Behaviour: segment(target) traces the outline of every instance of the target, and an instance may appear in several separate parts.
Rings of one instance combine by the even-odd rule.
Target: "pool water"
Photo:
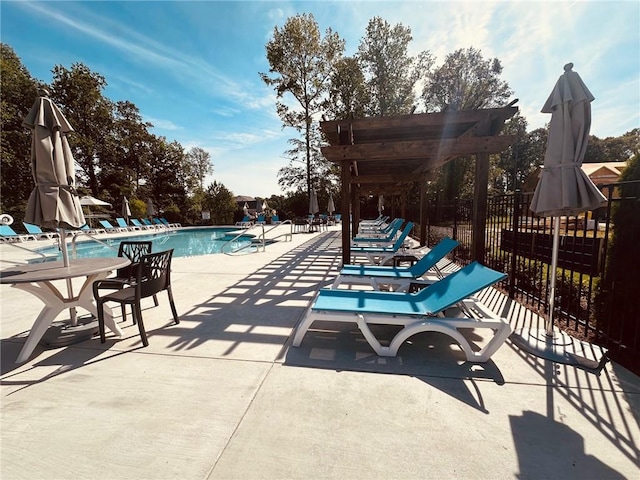
[[[86,237],[86,241],[80,237],[76,241],[75,257],[73,255],[72,247],[70,239],[67,240],[68,252],[72,258],[87,258],[110,257],[117,256],[119,244],[122,240],[152,241],[152,252],[174,249],[173,257],[185,257],[209,254],[219,254],[224,246],[224,253],[229,253],[252,244],[253,235],[243,235],[227,245],[224,245],[237,235],[239,229],[231,227],[186,227],[178,229],[126,236],[122,236],[111,238],[101,236],[100,240],[110,246],[101,244]],[[51,259],[62,260],[62,254],[57,245],[37,250]],[[242,250],[247,253],[253,251],[253,247]]]

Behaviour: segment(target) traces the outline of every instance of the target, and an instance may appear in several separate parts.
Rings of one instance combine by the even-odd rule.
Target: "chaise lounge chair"
[[[511,327],[504,319],[497,317],[475,318],[444,317],[445,310],[481,290],[503,279],[506,275],[474,262],[416,293],[365,291],[359,290],[321,289],[295,331],[293,346],[299,347],[307,331],[315,321],[326,321],[356,323],[361,332],[378,356],[395,357],[399,348],[410,337],[418,333],[431,331],[445,334],[456,340],[468,360],[472,362],[487,362],[511,333]],[[480,328],[494,330],[493,337],[480,349],[474,348],[459,330]],[[398,325],[403,327],[393,338],[388,346],[383,346],[373,334],[369,327],[370,324]]]
[[[392,245],[382,246],[353,246],[350,248],[352,257],[366,256],[371,264],[382,264],[387,259],[395,254],[403,245],[405,240],[415,224],[409,221],[405,226],[401,234]]]
[[[107,220],[99,220],[100,225],[104,228],[107,233],[115,233],[127,231],[129,230],[126,228],[118,227],[114,226]]]
[[[133,226],[138,227],[142,230],[155,230],[155,227],[143,224],[137,219],[133,218],[131,218],[130,221],[131,222]]]
[[[58,233],[54,232],[44,232],[39,226],[25,222],[23,224],[29,235],[33,235],[38,239],[53,239],[59,237]]]
[[[404,219],[400,218],[396,218],[383,229],[379,233],[373,232],[360,235],[353,238],[352,243],[356,244],[361,243],[369,244],[376,243],[393,243],[396,235],[404,223]]]
[[[3,242],[23,242],[27,240],[38,240],[33,234],[19,234],[12,229],[9,225],[4,224],[0,224],[0,240]]]
[[[342,284],[352,284],[369,285],[375,290],[380,290],[382,286],[394,291],[406,291],[412,282],[422,278],[431,269],[437,269],[437,263],[453,250],[460,243],[455,240],[446,237],[436,245],[411,267],[399,267],[376,265],[345,265],[336,278],[331,288],[337,288]],[[443,278],[442,273],[435,271],[439,278]]]
[[[128,231],[132,231],[141,230],[141,227],[136,226],[134,225],[130,226],[128,225],[126,220],[122,217],[117,217],[116,220],[118,227],[126,229]]]

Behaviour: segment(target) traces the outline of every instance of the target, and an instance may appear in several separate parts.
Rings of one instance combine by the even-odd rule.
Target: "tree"
[[[34,185],[32,177],[30,160],[31,142],[31,135],[29,130],[21,125],[38,95],[38,83],[31,76],[11,47],[0,43],[0,132],[1,183],[0,212],[8,213],[17,218],[22,218],[26,209],[27,200]]]
[[[282,29],[275,27],[272,39],[266,44],[267,58],[270,66],[269,73],[276,74],[272,77],[265,73],[259,73],[262,79],[268,86],[273,86],[277,96],[276,108],[284,127],[291,127],[299,131],[304,139],[307,189],[308,194],[312,187],[312,152],[314,147],[312,143],[313,131],[313,116],[322,112],[326,101],[326,95],[333,66],[344,50],[344,41],[329,28],[322,39],[317,24],[312,14],[302,14],[288,19]],[[282,100],[286,93],[290,94],[302,110],[295,110]]]
[[[199,147],[194,147],[187,153],[186,157],[189,174],[188,182],[190,187],[192,188],[196,185],[203,189],[203,186],[205,177],[213,172],[213,166],[210,153]]]
[[[331,119],[344,119],[351,115],[354,117],[365,117],[370,107],[371,99],[365,80],[364,74],[356,58],[354,57],[345,57],[337,61],[331,76],[329,101],[327,102],[326,113]]]
[[[427,111],[468,110],[505,106],[512,92],[507,83],[498,77],[502,72],[502,66],[497,58],[485,60],[480,51],[471,47],[467,49],[460,49],[446,56],[443,65],[428,73],[422,96]],[[473,163],[470,158],[458,158],[443,166],[439,171],[437,183],[446,200],[451,200],[462,193],[470,193],[469,188],[472,183],[464,182],[465,178],[470,178],[470,170]]]
[[[60,65],[56,65],[53,70],[53,79],[50,90],[52,100],[57,103],[76,133],[70,136],[70,144],[73,150],[74,159],[80,168],[79,174],[83,176],[93,195],[97,195],[100,189],[98,181],[99,157],[98,152],[104,145],[104,137],[111,131],[113,123],[113,103],[102,95],[102,91],[108,84],[103,76],[93,72],[80,62],[72,65],[70,70]]]
[[[502,69],[500,61],[496,58],[484,60],[480,50],[470,47],[466,49],[460,49],[446,56],[443,65],[428,73],[422,95],[427,111],[468,110],[505,106],[512,93],[507,83],[499,79]]]
[[[369,107],[369,114],[376,116],[383,116],[409,114],[415,105],[415,97],[414,90],[418,81],[432,66],[433,60],[429,52],[423,52],[417,57],[408,56],[408,46],[412,40],[411,29],[400,24],[393,26],[379,17],[374,17],[368,23],[365,36],[359,45],[357,58],[366,77],[371,101]]]
[[[502,133],[506,135],[513,135],[516,137],[514,142],[508,149],[497,155],[491,172],[493,180],[492,185],[495,193],[500,193],[513,192],[521,187],[525,180],[532,171],[540,162],[539,151],[536,138],[527,133],[527,120],[518,113],[505,123]],[[500,176],[495,175],[499,172]]]
[[[206,194],[203,204],[204,209],[209,210],[211,215],[211,220],[214,225],[228,225],[233,223],[234,214],[237,209],[237,205],[233,193],[222,184],[215,181],[207,187]]]

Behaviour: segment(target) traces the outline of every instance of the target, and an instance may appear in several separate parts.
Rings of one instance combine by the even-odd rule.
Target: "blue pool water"
[[[143,234],[110,238],[104,236],[99,239],[110,246],[102,245],[86,237],[86,240],[79,236],[76,242],[76,253],[74,258],[86,258],[109,257],[117,256],[119,243],[123,240],[153,241],[152,252],[174,249],[173,257],[183,257],[222,253],[221,249],[225,243],[235,237],[238,231],[232,227],[187,227],[174,230],[169,230]],[[232,252],[251,243],[253,235],[243,235],[224,247],[226,253]],[[62,260],[62,255],[57,245],[37,250],[48,257]],[[70,238],[67,240],[69,255],[73,256]],[[251,252],[252,248],[246,248],[243,252]]]

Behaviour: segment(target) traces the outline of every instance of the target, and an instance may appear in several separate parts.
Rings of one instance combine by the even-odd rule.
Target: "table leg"
[[[92,285],[94,281],[108,276],[109,272],[105,272],[88,276],[79,293],[78,297],[72,298],[65,298],[60,291],[52,283],[47,281],[35,284],[30,283],[14,284],[13,287],[30,293],[40,299],[45,304],[35,321],[17,358],[16,363],[22,363],[27,361],[40,340],[55,319],[63,310],[78,306],[82,307],[97,317],[97,309],[94,303],[92,291]],[[123,332],[115,322],[111,308],[105,307],[105,325],[117,336],[122,336]]]

